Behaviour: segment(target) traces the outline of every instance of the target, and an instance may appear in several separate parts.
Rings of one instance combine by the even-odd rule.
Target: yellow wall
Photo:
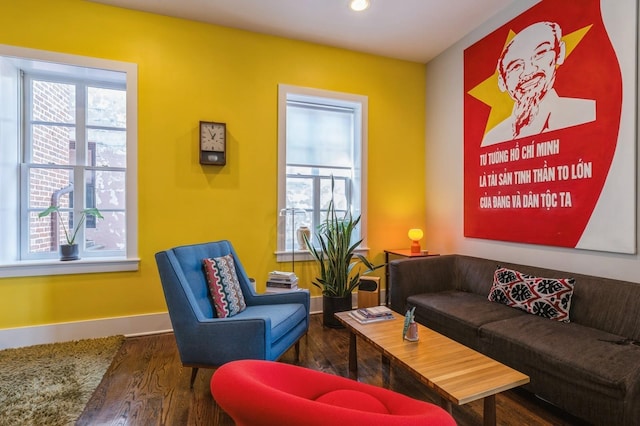
[[[136,63],[139,71],[139,254],[142,262],[138,272],[0,279],[0,329],[13,327],[160,312],[166,311],[153,254],[176,245],[223,239],[231,239],[249,275],[263,283],[270,269],[289,269],[289,264],[276,264],[274,252],[276,247],[277,85],[281,83],[361,94],[369,97],[368,241],[373,261],[383,262],[383,249],[409,247],[406,232],[409,227],[423,227],[425,212],[424,122],[425,118],[425,69],[424,65],[112,7],[79,0],[0,0],[0,43]],[[199,166],[197,154],[198,121],[203,120],[227,122],[229,154],[226,167]],[[309,265],[295,265],[303,287],[315,273]]]

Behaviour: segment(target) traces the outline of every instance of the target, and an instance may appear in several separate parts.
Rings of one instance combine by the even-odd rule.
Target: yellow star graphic
[[[485,134],[494,127],[511,115],[513,107],[513,101],[507,92],[501,92],[498,86],[498,73],[497,70],[493,74],[467,93],[492,108],[485,128]],[[583,39],[587,32],[591,29],[592,25],[588,25],[562,37],[566,47],[566,59]],[[504,45],[505,46],[515,37],[516,33],[512,30],[510,30]]]

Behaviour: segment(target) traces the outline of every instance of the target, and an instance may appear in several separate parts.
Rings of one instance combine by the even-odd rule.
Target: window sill
[[[277,258],[276,259],[277,262],[292,262],[293,260],[298,261],[311,261],[315,260],[311,255],[308,250],[296,250],[292,255],[292,251],[277,251],[276,254]],[[369,251],[369,248],[361,248],[356,249],[356,253],[360,254],[367,255]]]
[[[0,278],[36,276],[79,274],[131,271],[137,271],[139,268],[140,258],[88,258],[74,261],[46,260],[28,261],[23,261],[7,264],[0,264]]]

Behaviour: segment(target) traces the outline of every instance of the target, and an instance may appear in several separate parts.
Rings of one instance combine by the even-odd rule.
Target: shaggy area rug
[[[0,351],[0,425],[45,425],[49,426],[72,425],[81,413],[124,341],[124,336],[114,336],[106,338],[90,339],[61,343],[40,345]]]

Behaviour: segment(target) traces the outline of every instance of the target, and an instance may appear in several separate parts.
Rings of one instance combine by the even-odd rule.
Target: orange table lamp
[[[419,241],[423,238],[423,232],[421,229],[415,228],[414,229],[410,229],[408,232],[408,236],[411,241],[412,241],[411,249],[411,253],[420,253],[421,249]]]

